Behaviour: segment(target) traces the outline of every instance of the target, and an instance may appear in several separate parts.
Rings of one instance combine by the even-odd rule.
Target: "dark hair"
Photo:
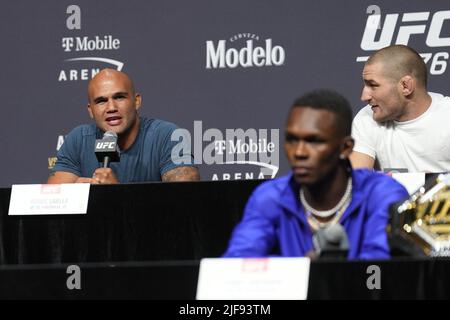
[[[335,91],[323,89],[319,89],[307,93],[295,100],[291,108],[302,107],[308,107],[314,109],[318,109],[330,111],[336,115],[336,125],[340,130],[344,136],[351,135],[352,114],[352,110],[347,99]]]

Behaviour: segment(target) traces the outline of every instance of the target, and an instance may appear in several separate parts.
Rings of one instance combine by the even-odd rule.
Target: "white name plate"
[[[86,214],[89,196],[90,184],[86,183],[80,183],[78,184],[40,184],[18,185],[13,185],[12,187],[9,211],[8,215],[41,215],[64,214]]]
[[[201,260],[199,274],[196,299],[201,300],[304,300],[307,298],[310,263],[310,258],[208,258]]]

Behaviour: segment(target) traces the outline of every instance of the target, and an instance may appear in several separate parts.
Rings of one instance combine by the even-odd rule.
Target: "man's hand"
[[[78,179],[74,182],[77,183],[83,183],[98,184],[98,182],[91,178],[83,177],[78,177]]]
[[[200,180],[200,175],[197,168],[190,166],[182,166],[173,169],[166,172],[162,175],[162,181],[164,182],[185,181],[196,181]]]
[[[119,183],[119,182],[114,172],[111,168],[97,168],[94,173],[90,183],[97,184],[115,184]]]

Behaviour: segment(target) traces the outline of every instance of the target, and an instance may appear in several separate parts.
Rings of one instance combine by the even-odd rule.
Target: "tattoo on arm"
[[[196,181],[200,180],[200,176],[197,168],[189,166],[181,166],[183,167],[178,167],[168,171],[163,174],[161,178],[163,182],[184,181]]]

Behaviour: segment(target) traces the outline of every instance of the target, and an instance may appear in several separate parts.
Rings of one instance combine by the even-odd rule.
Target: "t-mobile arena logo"
[[[251,128],[246,130],[242,129],[225,129],[225,133],[219,129],[215,128],[209,128],[203,132],[203,128],[202,121],[194,121],[194,127],[193,144],[191,133],[186,129],[175,129],[171,136],[171,141],[178,142],[172,150],[172,161],[176,164],[190,164],[186,158],[180,158],[179,154],[193,154],[194,158],[194,164],[216,164],[220,165],[227,164],[243,164],[259,166],[261,171],[257,178],[267,178],[266,175],[274,179],[279,169],[279,129],[255,129]]]

